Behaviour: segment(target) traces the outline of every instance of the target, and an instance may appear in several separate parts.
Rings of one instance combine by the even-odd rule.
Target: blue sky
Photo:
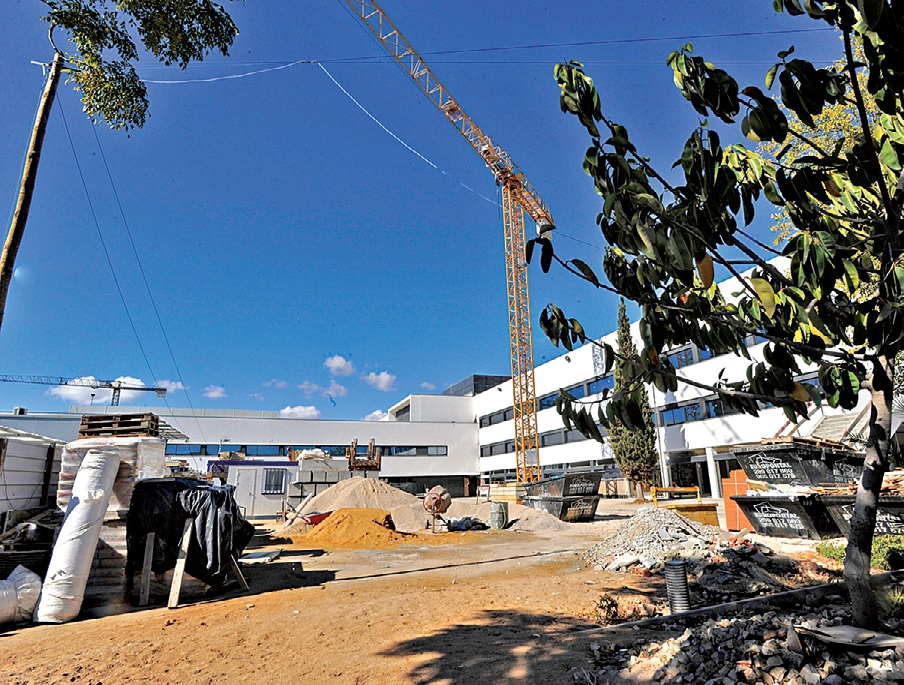
[[[509,360],[501,215],[494,180],[472,149],[355,20],[342,0],[251,0],[228,6],[241,31],[228,58],[213,56],[183,72],[142,58],[138,74],[149,82],[188,80],[192,83],[148,83],[152,111],[145,128],[124,133],[90,125],[72,88],[61,86],[49,125],[32,209],[0,333],[0,373],[134,379],[146,385],[170,384],[169,406],[280,410],[296,416],[358,419],[384,410],[408,394],[439,391],[473,373],[509,374]],[[770,1],[642,1],[625,3],[470,0],[448,3],[384,0],[382,7],[476,123],[511,154],[551,208],[559,229],[558,250],[597,265],[602,254],[595,219],[600,204],[580,166],[587,143],[575,120],[560,113],[552,65],[568,58],[584,62],[604,94],[607,114],[628,127],[637,147],[667,168],[698,118],[675,89],[664,58],[691,37],[697,52],[726,68],[742,82],[760,84],[776,52],[794,44],[801,55],[820,62],[838,58],[839,44],[830,32],[777,33],[819,27],[812,22],[772,14]],[[41,68],[30,63],[52,58],[39,0],[4,0],[0,13],[3,97],[0,101],[0,197],[12,215],[23,159],[42,85]],[[560,272],[546,275],[530,267],[533,319],[553,300],[599,335],[614,329],[616,303]],[[0,382],[0,410],[62,411],[90,399],[80,391]],[[534,354],[537,365],[558,354],[535,325]],[[150,393],[139,393],[122,403],[164,405]],[[276,68],[300,60],[319,60],[345,92],[315,63]],[[430,166],[372,120],[362,109],[437,168]],[[93,401],[109,402],[100,390]]]

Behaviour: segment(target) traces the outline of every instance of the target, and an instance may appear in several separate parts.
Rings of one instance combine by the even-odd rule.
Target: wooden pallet
[[[160,437],[159,419],[156,415],[148,413],[146,414],[99,415],[92,416],[84,415],[81,419],[78,438],[111,437],[131,437],[135,436],[150,437]]]

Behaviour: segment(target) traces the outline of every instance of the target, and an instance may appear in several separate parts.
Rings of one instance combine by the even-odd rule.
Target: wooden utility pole
[[[42,95],[26,157],[16,206],[9,232],[0,255],[0,327],[2,327],[8,291],[14,269],[16,256],[23,237],[35,185],[42,147],[50,112],[53,104],[64,61],[63,53],[56,52]]]

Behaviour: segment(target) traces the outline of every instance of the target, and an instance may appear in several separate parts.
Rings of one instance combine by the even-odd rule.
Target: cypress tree
[[[641,395],[639,403],[643,418],[643,425],[639,427],[629,427],[620,421],[612,421],[608,431],[610,444],[616,463],[624,476],[632,485],[636,485],[638,499],[643,498],[643,485],[648,487],[654,484],[654,476],[658,462],[658,452],[656,446],[656,436],[649,399],[645,386],[641,385]],[[625,390],[634,383],[642,383],[640,379],[635,380],[634,365],[637,359],[637,351],[630,333],[630,323],[627,316],[625,301],[621,298],[619,306],[617,324],[617,339],[618,355],[614,365],[614,394]]]

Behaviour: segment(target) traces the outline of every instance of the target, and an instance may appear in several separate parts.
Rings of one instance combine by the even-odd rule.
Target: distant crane
[[[519,483],[540,480],[540,470],[530,308],[524,233],[524,211],[536,222],[542,233],[555,227],[548,207],[507,152],[495,144],[465,113],[374,0],[345,0],[348,4],[424,93],[455,127],[481,157],[495,177],[502,190],[509,319],[515,435],[516,472]]]
[[[133,386],[126,385],[119,381],[109,381],[86,378],[67,379],[60,377],[56,377],[29,375],[25,376],[9,375],[0,375],[0,382],[40,384],[44,385],[86,387],[97,389],[112,389],[112,395],[111,406],[119,406],[121,393],[123,390],[132,391],[154,391],[157,397],[166,397],[166,388],[155,387]]]

